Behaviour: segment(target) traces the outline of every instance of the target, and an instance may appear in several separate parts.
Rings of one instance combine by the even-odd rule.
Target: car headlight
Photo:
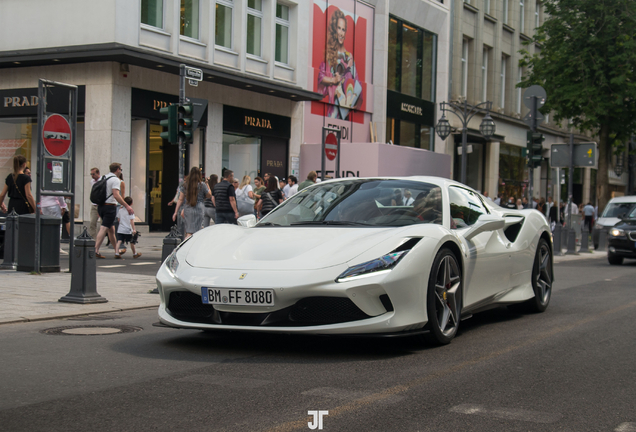
[[[387,254],[381,257],[349,268],[336,278],[336,282],[340,282],[347,281],[367,276],[379,274],[381,272],[389,272],[401,259],[409,250],[401,250],[403,251],[394,252]]]
[[[625,234],[624,230],[617,228],[612,228],[610,231],[610,235],[614,237],[620,237],[625,236]]]
[[[173,276],[175,276],[179,265],[179,262],[176,256],[177,249],[166,259],[165,266],[172,275]]]

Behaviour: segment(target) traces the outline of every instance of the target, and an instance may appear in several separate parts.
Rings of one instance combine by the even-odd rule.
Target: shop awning
[[[138,66],[172,74],[179,75],[179,65],[183,63],[203,70],[205,81],[256,92],[294,101],[318,101],[323,99],[324,95],[303,89],[301,87],[265,79],[261,79],[245,73],[230,71],[226,69],[191,59],[185,59],[170,55],[165,55],[134,47],[117,43],[83,45],[55,48],[48,48],[0,52],[0,68],[7,68],[26,67],[93,62],[115,62]]]

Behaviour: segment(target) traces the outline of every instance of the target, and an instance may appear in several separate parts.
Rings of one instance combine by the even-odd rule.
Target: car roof
[[[441,186],[445,186],[454,185],[464,187],[472,190],[472,188],[461,183],[447,178],[432,176],[376,176],[372,177],[346,177],[326,180],[323,182],[333,182],[351,180],[361,180],[365,181],[370,180],[406,180],[424,182]]]
[[[630,196],[624,196],[612,198],[609,203],[636,203],[636,195],[632,195]]]

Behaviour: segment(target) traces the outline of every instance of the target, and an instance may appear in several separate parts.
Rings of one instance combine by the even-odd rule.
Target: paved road
[[[72,320],[37,322],[0,326],[0,431],[212,430],[227,431],[278,431],[309,430],[307,410],[328,410],[322,430],[343,431],[636,431],[636,322],[635,262],[615,268],[602,259],[557,263],[555,291],[547,313],[535,315],[517,315],[503,308],[480,314],[462,323],[461,332],[451,345],[440,348],[423,347],[416,339],[347,339],[236,334],[219,335],[151,327],[156,318],[154,310],[133,311]],[[45,328],[79,325],[130,325],[144,328],[139,332],[101,336],[46,335],[39,332]]]

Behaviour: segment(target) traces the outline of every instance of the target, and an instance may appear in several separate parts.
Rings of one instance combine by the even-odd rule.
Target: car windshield
[[[605,209],[602,215],[603,218],[610,218],[608,217],[616,218],[620,216],[621,214],[625,214],[629,212],[635,205],[635,203],[609,203]]]
[[[402,226],[425,223],[442,224],[442,196],[440,187],[432,184],[409,180],[353,179],[343,181],[327,182],[304,190],[293,196],[263,218],[256,226],[293,226],[326,225],[365,226]]]
[[[632,219],[636,219],[636,207],[635,205],[631,212],[628,216],[628,218]]]

